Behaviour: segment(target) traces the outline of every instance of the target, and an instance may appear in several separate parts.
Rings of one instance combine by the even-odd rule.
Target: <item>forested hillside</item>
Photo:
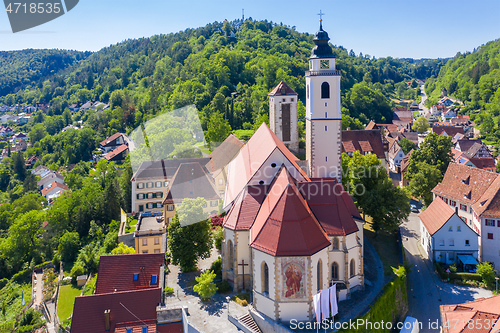
[[[37,50],[27,49],[27,50],[4,52],[0,52],[0,95],[6,95],[22,89],[27,86],[33,85],[37,85],[51,75],[61,74],[61,72],[77,63],[80,60],[85,59],[91,52],[83,52],[64,50]],[[6,100],[9,105],[12,100]]]
[[[123,113],[118,116],[118,123],[113,124],[116,131],[134,127],[158,113],[194,103],[198,109],[205,129],[207,119],[215,111],[224,115],[233,129],[242,128],[244,123],[254,123],[267,114],[267,94],[280,80],[284,80],[304,98],[305,90],[303,76],[313,44],[313,35],[298,32],[291,28],[264,21],[258,22],[247,20],[242,25],[240,21],[209,24],[202,28],[186,30],[178,33],[125,41],[92,54],[69,73],[54,76],[25,90],[0,98],[6,105],[13,101],[27,104],[48,103],[52,106],[49,115],[61,114],[66,106],[73,103],[81,104],[89,100],[111,102],[112,108],[121,107]],[[438,71],[441,65],[440,61],[411,62],[389,58],[373,59],[368,55],[356,54],[341,47],[335,47],[334,52],[337,59],[337,65],[342,71],[342,86],[344,114],[360,119],[363,124],[372,119],[379,121],[390,121],[392,116],[388,104],[367,104],[348,93],[357,83],[363,84],[358,90],[372,95],[380,93],[408,99],[415,99],[414,91],[406,88],[402,81],[421,75],[431,74]],[[236,93],[232,109],[228,110],[231,93]],[[33,79],[27,75],[19,78],[23,83]],[[331,43],[336,44],[333,33]],[[346,126],[351,121],[346,116]],[[378,98],[382,103],[386,100]]]
[[[426,82],[426,91],[429,96],[431,102],[436,101],[443,87],[447,89],[448,94],[465,104],[461,112],[471,114],[471,118],[478,124],[484,139],[497,145],[500,140],[500,127],[498,126],[500,118],[500,40],[496,40],[481,46],[472,53],[459,53],[442,68],[437,78],[432,78]]]

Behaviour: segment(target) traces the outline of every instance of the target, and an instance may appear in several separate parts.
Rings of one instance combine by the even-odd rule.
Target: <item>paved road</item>
[[[418,214],[412,213],[409,217],[408,221],[401,226],[401,231],[406,252],[407,258],[412,268],[409,277],[409,315],[418,319],[422,324],[422,328],[421,333],[429,332],[436,333],[440,331],[429,327],[429,323],[440,323],[440,318],[439,305],[446,304],[457,304],[472,301],[478,298],[492,296],[492,292],[485,289],[459,286],[442,282],[434,271],[432,266],[424,254],[423,248],[418,242],[420,235]]]
[[[421,88],[421,102],[419,105],[420,113],[422,116],[426,114],[429,111],[427,107],[425,107],[425,102],[427,98],[426,94],[425,93],[424,85],[422,85]]]

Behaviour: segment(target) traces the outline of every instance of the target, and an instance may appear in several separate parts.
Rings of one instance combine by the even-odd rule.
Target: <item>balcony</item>
[[[339,76],[341,75],[341,71],[339,70],[323,70],[319,71],[307,71],[305,72],[305,76]]]

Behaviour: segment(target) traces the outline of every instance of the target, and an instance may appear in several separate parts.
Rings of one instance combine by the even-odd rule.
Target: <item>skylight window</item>
[[[134,273],[133,276],[133,281],[138,281],[139,275],[139,273]]]
[[[158,282],[157,283],[158,279],[158,275],[152,275],[151,278],[151,284],[157,284]]]

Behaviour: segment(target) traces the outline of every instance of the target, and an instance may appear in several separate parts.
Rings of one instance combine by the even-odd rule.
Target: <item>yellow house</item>
[[[194,199],[200,197],[204,198],[207,201],[203,209],[207,216],[218,213],[219,203],[221,198],[208,171],[197,162],[182,163],[172,179],[172,184],[163,202],[165,222],[168,226],[175,214],[175,206],[182,204],[183,199],[188,198]]]
[[[166,247],[166,227],[164,218],[160,216],[145,216],[141,215],[140,220],[137,225],[134,236],[136,253],[140,254],[145,253],[165,253]],[[149,215],[148,213],[143,215]]]

